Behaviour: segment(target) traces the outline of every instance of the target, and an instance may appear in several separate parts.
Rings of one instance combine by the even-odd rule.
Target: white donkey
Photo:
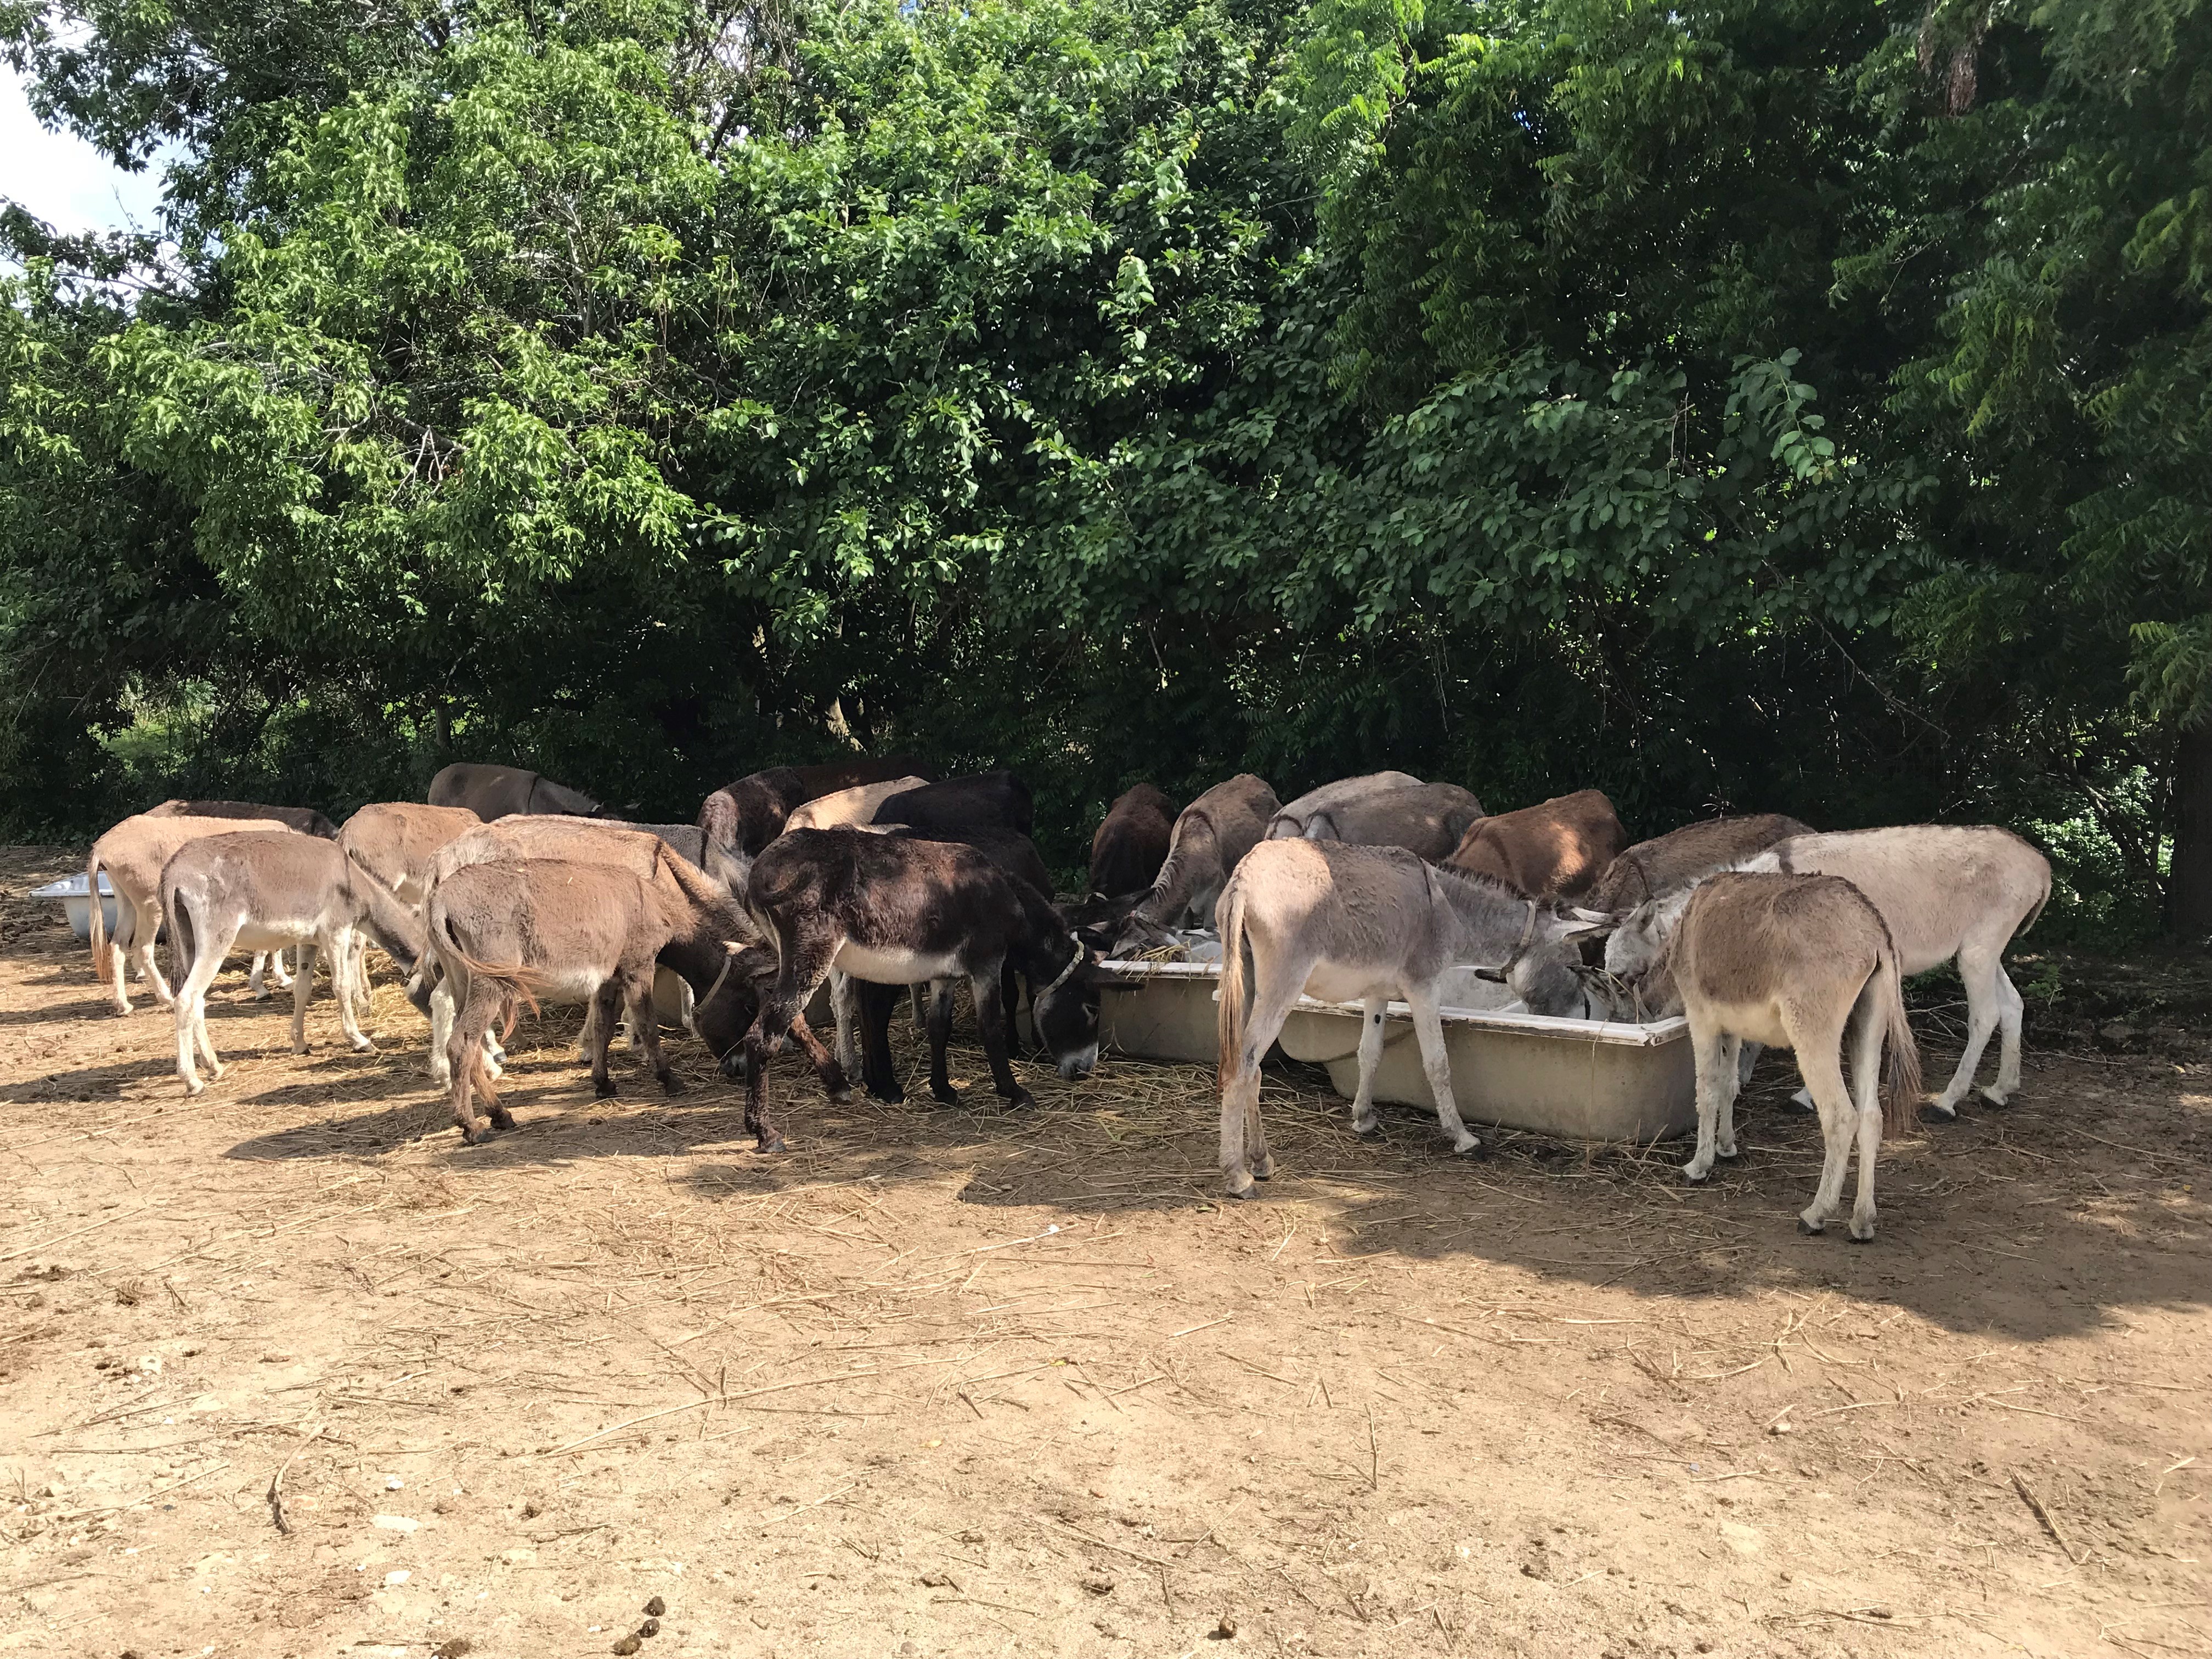
[[[1302,994],[1328,1001],[1364,1004],[1353,1127],[1363,1134],[1376,1129],[1372,1086],[1383,1046],[1384,1005],[1395,996],[1408,1004],[1440,1124],[1458,1154],[1474,1152],[1480,1144],[1457,1112],[1438,1011],[1438,978],[1457,963],[1501,961],[1536,942],[1553,944],[1611,923],[1609,916],[1527,898],[1492,880],[1443,869],[1401,849],[1292,838],[1262,841],[1243,857],[1216,907],[1224,952],[1218,1023],[1222,1164],[1231,1194],[1249,1197],[1254,1180],[1273,1173],[1259,1115],[1260,1061]]]
[[[1608,945],[1626,937],[1620,969],[1659,1004],[1678,1002],[1689,1024],[1697,1073],[1698,1129],[1696,1152],[1682,1171],[1692,1182],[1707,1179],[1716,1159],[1737,1157],[1732,1106],[1741,1083],[1738,1048],[1747,1041],[1791,1048],[1820,1115],[1826,1153],[1814,1201],[1800,1215],[1801,1231],[1819,1234],[1838,1206],[1855,1143],[1859,1155],[1859,1183],[1848,1232],[1853,1242],[1869,1242],[1875,1232],[1874,1165],[1883,1130],[1905,1128],[1921,1089],[1918,1057],[1902,1002],[1900,956],[1881,914],[1851,883],[1834,877],[1727,872],[1639,909],[1638,922],[1670,913],[1660,925],[1623,929]],[[1848,1027],[1852,1039],[1852,1093],[1845,1088],[1840,1049]]]
[[[1735,866],[1744,871],[1841,876],[1870,900],[1888,927],[1905,975],[1919,974],[1956,957],[1968,1005],[1968,1035],[1957,1071],[1929,1109],[1948,1118],[1970,1088],[1992,1031],[2002,1031],[2001,1054],[1996,1082],[1981,1091],[1992,1104],[2002,1107],[2019,1086],[2023,1000],[2003,969],[2002,955],[2008,942],[2033,926],[2051,894],[2051,867],[2042,854],[2012,831],[1992,826],[1916,825],[1791,836]]]

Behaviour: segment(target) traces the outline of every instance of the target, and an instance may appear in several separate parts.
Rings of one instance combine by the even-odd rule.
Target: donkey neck
[[[1502,963],[1528,945],[1554,939],[1565,924],[1547,901],[1529,899],[1498,883],[1431,866],[1429,878],[1448,924],[1443,931],[1450,959],[1456,962]]]

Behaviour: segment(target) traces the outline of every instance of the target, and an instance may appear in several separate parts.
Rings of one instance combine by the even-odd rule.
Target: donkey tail
[[[1232,878],[1219,901],[1218,914],[1223,954],[1218,1017],[1218,1081],[1224,1091],[1241,1073],[1247,1016],[1248,988],[1244,958],[1244,925],[1245,896],[1241,882]]]
[[[112,966],[107,949],[104,908],[100,894],[100,879],[103,860],[100,844],[95,842],[88,858],[86,874],[90,904],[89,921],[89,943],[97,979],[103,984],[112,983]]]
[[[1920,1059],[1902,996],[1902,973],[1894,945],[1886,936],[1869,994],[1879,1000],[1870,1012],[1882,1021],[1885,1030],[1881,1085],[1881,1096],[1885,1133],[1899,1134],[1910,1127],[1923,1088]]]

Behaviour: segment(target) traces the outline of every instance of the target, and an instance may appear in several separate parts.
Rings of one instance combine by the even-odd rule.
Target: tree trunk
[[[2202,942],[2212,937],[2212,719],[2180,732],[2175,750],[2174,801],[2174,835],[2169,875],[2167,915],[2169,930],[2185,941]]]

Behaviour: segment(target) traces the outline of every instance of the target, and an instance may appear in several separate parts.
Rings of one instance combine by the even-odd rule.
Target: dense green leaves
[[[1097,807],[1135,776],[1188,789],[1249,765],[1288,789],[1381,759],[1468,781],[1503,805],[1595,781],[1651,831],[1717,805],[1788,807],[1834,823],[1940,812],[2066,821],[2081,884],[2157,885],[2179,729],[2212,698],[2204,538],[2207,24],[2192,3],[1891,6],[1868,0],[1330,0],[1289,10],[1236,0],[794,0],[263,5],[9,0],[0,28],[52,116],[172,179],[164,248],[63,245],[17,216],[0,229],[21,270],[0,312],[0,814],[21,825],[79,823],[183,778],[347,800],[405,787],[447,757],[529,757],[616,799],[675,816],[731,774],[853,739],[1028,768],[1051,807],[1048,853],[1072,865]]]

